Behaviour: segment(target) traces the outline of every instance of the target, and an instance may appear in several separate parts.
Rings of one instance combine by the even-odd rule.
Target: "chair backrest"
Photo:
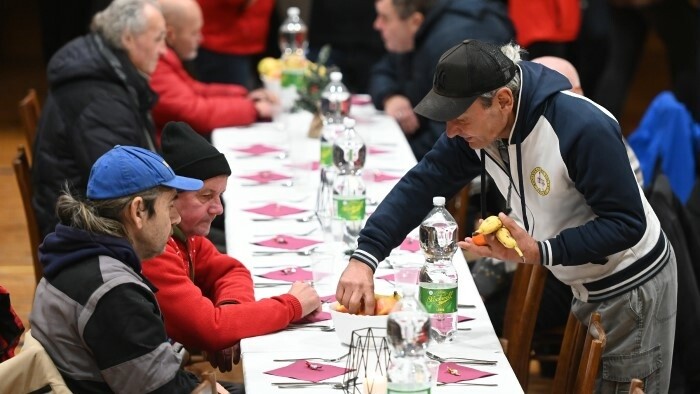
[[[32,147],[35,139],[38,122],[41,111],[41,107],[36,90],[32,88],[22,100],[19,101],[19,113],[24,128],[27,141],[29,147]]]
[[[31,254],[32,256],[36,282],[38,284],[43,274],[43,268],[40,263],[38,257],[38,248],[41,241],[39,230],[34,209],[31,201],[33,193],[31,179],[31,169],[25,147],[20,145],[16,156],[13,162],[13,166],[22,199],[30,242]]]
[[[505,312],[503,334],[504,351],[523,389],[527,392],[531,348],[537,316],[544,288],[547,272],[543,266],[529,264],[518,264],[513,278]]]
[[[31,329],[25,335],[21,351],[15,356],[5,361],[0,364],[0,392],[7,394],[23,394],[31,392],[47,392],[48,387],[54,394],[62,394],[71,393],[53,362],[41,344],[31,336]]]
[[[602,326],[600,314],[596,312],[591,315],[588,327],[579,322],[574,315],[570,313],[567,324],[552,389],[552,393],[565,393],[583,394],[593,393],[596,379],[601,363],[602,354],[606,344],[606,335]]]
[[[201,381],[199,385],[190,393],[192,394],[217,394],[217,388],[216,375],[214,371],[204,371],[200,376]]]
[[[462,240],[467,236],[466,232],[467,210],[469,202],[470,193],[469,185],[466,185],[454,196],[446,202],[446,208],[454,218],[458,225],[458,239]]]
[[[630,385],[629,394],[644,394],[644,385],[642,380],[635,378],[631,380]]]

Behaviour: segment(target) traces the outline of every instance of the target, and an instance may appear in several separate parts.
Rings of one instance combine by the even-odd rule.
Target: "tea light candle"
[[[387,394],[387,379],[383,376],[380,375],[378,376],[365,377],[363,387],[362,394]]]

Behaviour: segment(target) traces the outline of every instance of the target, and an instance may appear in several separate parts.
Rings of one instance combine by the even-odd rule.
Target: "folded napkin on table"
[[[297,324],[303,324],[312,323],[329,320],[331,319],[331,316],[329,312],[321,311],[322,312],[313,313],[308,315],[301,319],[297,321],[294,322]]]
[[[389,150],[371,146],[367,148],[367,152],[371,155],[383,154],[391,151]]]
[[[420,250],[420,244],[419,240],[411,237],[407,237],[402,243],[399,247],[399,249],[411,252],[416,252]]]
[[[263,183],[284,180],[291,179],[291,177],[287,175],[276,173],[272,171],[265,170],[252,174],[239,176],[239,178],[251,180],[256,182]]]
[[[313,161],[309,162],[298,163],[288,164],[284,165],[289,168],[293,168],[305,170],[310,171],[314,171],[319,169],[320,165],[319,161]]]
[[[269,239],[254,242],[253,244],[268,247],[289,250],[296,250],[313,245],[320,243],[322,241],[312,240],[314,239],[301,238],[285,235],[279,235]]]
[[[395,175],[376,170],[371,170],[363,172],[363,180],[370,182],[380,182],[396,180],[402,177]]]
[[[442,383],[453,383],[461,381],[473,380],[484,377],[495,375],[495,373],[487,372],[460,365],[456,363],[448,362],[440,364],[438,375],[438,381]],[[451,370],[456,371],[455,374],[449,372]]]
[[[312,382],[317,382],[345,374],[349,369],[338,367],[332,365],[313,362],[312,365],[321,367],[318,369],[312,369],[305,360],[299,360],[287,366],[264,372],[264,373],[272,375],[286,377],[294,379]]]
[[[272,203],[254,208],[244,209],[244,211],[255,213],[272,217],[278,217],[305,212],[306,210],[284,205],[282,205],[275,203]]]
[[[263,144],[254,144],[247,147],[241,148],[233,148],[233,150],[245,153],[252,155],[261,155],[276,152],[282,152],[282,149],[277,147]]]
[[[271,271],[267,273],[259,275],[257,276],[263,277],[268,279],[285,281],[289,282],[304,281],[309,281],[313,280],[313,276],[311,271],[306,270],[302,268],[294,267],[289,267],[283,269]]]

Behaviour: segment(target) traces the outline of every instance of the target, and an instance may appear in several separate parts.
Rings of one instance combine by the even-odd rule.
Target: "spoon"
[[[311,215],[309,216],[298,218],[279,217],[257,218],[253,218],[252,221],[261,222],[271,221],[284,220],[294,220],[298,222],[304,223],[309,222],[315,219],[315,215]]]
[[[277,186],[290,187],[294,185],[294,184],[293,180],[289,179],[290,180],[278,181],[269,181],[261,182],[249,183],[241,184],[240,186],[246,187],[253,186]]]

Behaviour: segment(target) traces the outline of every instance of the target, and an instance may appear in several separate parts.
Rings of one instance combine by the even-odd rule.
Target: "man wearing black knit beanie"
[[[186,175],[204,181],[202,189],[196,192],[180,192],[174,203],[181,217],[181,222],[173,228],[173,233],[166,246],[164,253],[142,263],[143,274],[157,287],[156,297],[162,311],[168,336],[191,350],[196,349],[205,351],[212,366],[224,372],[230,371],[239,358],[238,341],[242,338],[267,334],[283,329],[290,323],[320,309],[320,299],[315,290],[307,284],[300,282],[294,283],[288,293],[255,302],[252,278],[248,269],[233,257],[220,253],[206,236],[215,217],[223,213],[222,197],[231,171],[225,156],[184,122],[169,122],[164,128],[162,136],[162,156],[177,175]],[[226,387],[232,392],[241,393],[242,387]]]

